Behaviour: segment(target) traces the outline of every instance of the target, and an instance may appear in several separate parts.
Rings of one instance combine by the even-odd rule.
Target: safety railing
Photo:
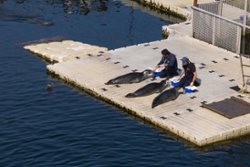
[[[193,37],[204,41],[214,45],[228,50],[238,54],[242,53],[241,48],[242,42],[241,43],[242,38],[242,34],[243,30],[246,31],[244,30],[250,31],[250,27],[246,25],[240,23],[226,18],[214,13],[221,13],[224,11],[221,11],[220,7],[217,7],[213,12],[213,13],[200,8],[192,6],[193,12],[192,27],[193,25]]]

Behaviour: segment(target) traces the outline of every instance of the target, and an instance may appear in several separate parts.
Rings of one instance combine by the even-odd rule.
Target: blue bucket
[[[154,72],[154,76],[156,77],[159,76],[160,72]]]
[[[171,85],[174,86],[178,86],[179,82],[175,82],[171,81]]]

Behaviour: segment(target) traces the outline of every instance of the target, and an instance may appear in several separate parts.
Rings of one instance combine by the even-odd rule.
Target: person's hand
[[[178,75],[177,81],[180,81],[181,77],[179,76]]]
[[[193,82],[192,83],[191,81],[190,86],[193,86]]]
[[[169,66],[167,65],[169,64],[164,64],[165,67]]]
[[[159,68],[159,65],[158,65],[154,67],[156,68],[155,69]]]

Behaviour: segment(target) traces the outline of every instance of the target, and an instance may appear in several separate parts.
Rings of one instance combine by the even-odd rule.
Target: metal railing
[[[250,27],[246,25],[240,23],[223,17],[213,13],[207,11],[197,7],[192,6],[193,12],[193,37],[207,42],[216,46],[221,47],[228,50],[238,54],[242,53],[241,52],[241,40],[242,32],[243,28],[248,29],[250,32]]]

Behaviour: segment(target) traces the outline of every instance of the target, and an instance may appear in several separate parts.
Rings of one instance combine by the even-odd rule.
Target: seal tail
[[[124,97],[131,98],[135,97],[137,96],[133,93],[130,93],[128,94]]]

